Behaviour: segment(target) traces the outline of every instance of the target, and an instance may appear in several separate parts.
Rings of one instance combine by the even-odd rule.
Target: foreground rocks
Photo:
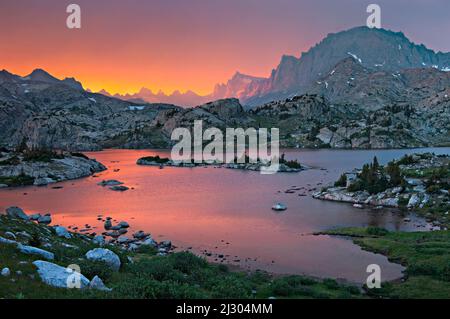
[[[120,258],[113,252],[111,250],[99,248],[96,248],[96,249],[88,251],[86,254],[86,258],[89,260],[97,261],[101,261],[107,264],[111,269],[115,271],[119,271],[121,264]]]
[[[10,245],[14,245],[17,249],[19,251],[24,254],[31,255],[35,255],[39,256],[48,260],[52,260],[55,258],[54,254],[45,250],[39,248],[26,245],[24,245],[21,243],[17,241],[8,239],[1,237],[0,238],[0,243],[3,244]]]
[[[19,218],[24,220],[28,220],[29,218],[24,212],[21,208],[17,207],[10,207],[6,209],[6,211],[7,215],[13,218]]]
[[[141,247],[147,247],[142,253],[157,254],[161,256],[167,255],[174,247],[170,241],[164,241],[159,244],[151,238],[151,234],[141,231],[135,232],[132,238],[122,236],[118,239],[106,240],[105,235],[88,235],[70,232],[64,226],[49,226],[38,222],[38,216],[28,216],[20,207],[11,207],[8,214],[0,214],[0,225],[11,225],[10,231],[0,227],[0,246],[6,245],[14,248],[13,256],[27,255],[36,269],[39,280],[52,287],[65,288],[78,287],[84,289],[92,289],[107,292],[112,291],[104,283],[101,277],[106,272],[89,269],[89,263],[84,265],[87,261],[94,262],[101,262],[113,272],[119,272],[123,262],[134,263],[128,252],[138,252]],[[22,275],[22,271],[5,267],[1,269],[1,276],[5,277]],[[125,221],[121,221],[114,226],[125,232],[131,225]],[[77,265],[79,260],[81,274],[74,272],[73,267],[65,268],[65,263]],[[83,274],[83,269],[92,276],[92,280]],[[29,261],[18,261],[18,268],[23,264],[29,263]],[[85,254],[81,247],[89,247],[90,249]],[[102,246],[102,248],[92,248],[96,246]],[[126,257],[122,263],[121,257]],[[81,254],[75,258],[77,252]],[[34,280],[34,275],[29,276]],[[66,255],[65,251],[71,252]],[[106,220],[111,221],[111,217]]]
[[[45,284],[55,287],[62,288],[68,288],[71,283],[73,284],[73,271],[68,271],[68,269],[52,263],[38,260],[33,262],[33,265],[37,267],[37,271],[40,278]],[[86,277],[81,274],[79,274],[76,276],[78,280],[79,278],[80,288],[85,288],[89,286],[90,282]]]

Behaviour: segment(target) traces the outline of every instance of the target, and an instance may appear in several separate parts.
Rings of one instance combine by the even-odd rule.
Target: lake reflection
[[[367,265],[374,263],[381,265],[383,280],[399,278],[404,267],[391,263],[383,256],[363,251],[349,240],[324,236],[312,236],[312,232],[345,226],[376,226],[399,230],[413,230],[417,224],[424,225],[423,220],[413,217],[411,222],[404,223],[402,216],[391,210],[356,209],[347,204],[320,201],[310,198],[311,191],[336,180],[343,171],[362,166],[376,155],[382,164],[406,153],[433,151],[439,154],[450,153],[449,147],[436,149],[357,151],[335,150],[287,150],[285,155],[315,168],[300,173],[267,175],[251,172],[209,167],[189,168],[164,168],[139,166],[135,164],[139,157],[153,155],[169,156],[167,151],[138,150],[108,150],[100,152],[87,153],[107,166],[109,170],[92,177],[58,184],[63,189],[54,189],[50,187],[31,187],[16,189],[0,190],[0,210],[13,205],[23,207],[27,213],[48,212],[52,213],[54,224],[82,227],[87,224],[97,227],[94,231],[103,232],[102,223],[97,220],[97,215],[110,216],[118,221],[125,220],[131,224],[131,231],[142,230],[150,232],[157,240],[170,239],[180,249],[192,248],[193,253],[201,254],[205,250],[219,254],[228,255],[225,262],[251,269],[262,269],[277,273],[291,273],[327,277],[344,278],[350,281],[361,283],[365,282]],[[104,179],[118,179],[133,189],[123,193],[117,193],[96,184]],[[277,202],[284,202],[289,209],[282,213],[274,213],[270,207]],[[284,192],[293,186],[306,188],[291,195]],[[309,196],[298,196],[303,193]]]

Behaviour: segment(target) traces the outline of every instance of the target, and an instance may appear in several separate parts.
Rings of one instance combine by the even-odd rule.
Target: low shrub
[[[105,262],[99,261],[83,260],[81,261],[75,261],[74,264],[76,264],[81,267],[80,268],[81,273],[90,280],[91,280],[96,276],[100,277],[103,281],[107,281],[111,278],[113,274],[113,271]]]
[[[389,231],[383,228],[371,226],[367,228],[367,232],[369,235],[376,236],[384,236],[388,234],[389,232]]]

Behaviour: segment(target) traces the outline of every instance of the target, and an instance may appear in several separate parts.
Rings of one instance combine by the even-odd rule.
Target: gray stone
[[[397,194],[402,192],[403,191],[403,187],[394,187],[396,188],[392,188],[391,192],[394,194]]]
[[[131,251],[136,251],[139,247],[139,246],[133,243],[129,245],[128,250]]]
[[[409,200],[408,204],[407,205],[408,208],[412,208],[418,206],[421,201],[419,196],[417,194],[413,194]]]
[[[122,228],[129,228],[130,226],[127,222],[123,221],[119,222],[118,226]]]
[[[4,238],[0,236],[0,243],[2,244],[15,245],[19,244],[16,241]]]
[[[129,240],[129,238],[125,236],[120,236],[118,239],[118,243],[120,244],[124,244],[128,242]]]
[[[1,276],[6,277],[10,276],[11,272],[9,268],[6,267],[2,269],[1,272]]]
[[[89,284],[89,288],[101,291],[111,291],[113,290],[109,288],[105,286],[105,285],[101,279],[101,278],[96,275],[91,281]]]
[[[21,231],[21,232],[16,233],[16,237],[19,238],[26,239],[24,240],[29,240],[33,237],[25,231]]]
[[[4,236],[8,239],[15,240],[16,240],[16,235],[14,233],[10,232],[5,232]]]
[[[133,234],[133,236],[134,238],[139,239],[143,239],[148,237],[149,236],[151,235],[147,233],[142,232],[144,231],[139,231]]]
[[[37,186],[44,186],[52,183],[56,183],[56,181],[52,179],[47,177],[42,177],[44,178],[36,178],[34,182],[34,185]]]
[[[101,248],[98,248],[91,250],[86,253],[86,258],[90,260],[97,261],[103,261],[115,271],[119,271],[121,264],[120,259],[115,253],[110,250]]]
[[[30,246],[26,246],[21,244],[18,244],[18,248],[22,253],[30,255],[37,255],[42,257],[48,260],[54,260],[54,254],[45,250]]]
[[[148,238],[141,243],[141,245],[155,247],[157,247],[157,243],[150,237],[151,238]]]
[[[68,239],[72,238],[72,236],[65,227],[59,226],[55,226],[57,227],[54,227],[56,233],[58,237],[62,237]]]
[[[124,183],[117,180],[104,180],[101,182],[97,184],[104,187],[107,186],[116,186],[121,185]]]
[[[110,230],[112,227],[112,223],[110,219],[107,219],[104,224],[104,229],[106,230]]]
[[[419,179],[413,178],[408,178],[406,179],[405,179],[409,185],[416,186],[418,186],[423,185],[423,181]]]
[[[50,214],[45,214],[47,215],[42,216],[38,219],[38,223],[41,224],[47,224],[47,225],[51,223],[52,221]]]
[[[33,221],[37,221],[41,216],[41,214],[34,214],[32,215],[31,216],[30,214],[29,219]]]
[[[63,288],[69,288],[69,285],[74,284],[73,280],[79,278],[80,288],[85,288],[89,286],[90,282],[86,277],[81,274],[74,274],[73,270],[66,268],[60,266],[49,262],[39,260],[32,263],[37,267],[37,271],[42,281],[46,284],[54,287]]]
[[[172,245],[171,241],[166,240],[166,241],[161,242],[159,246],[160,247],[166,249],[166,250],[170,250],[172,246]]]
[[[105,240],[104,236],[100,235],[98,235],[94,237],[92,241],[95,244],[102,246],[105,244]]]
[[[121,185],[119,186],[113,186],[108,188],[113,191],[123,192],[128,190],[130,189],[126,186]]]
[[[15,207],[10,207],[6,209],[6,212],[9,217],[25,220],[26,220],[30,219],[28,217],[21,208],[17,207],[13,206]]]

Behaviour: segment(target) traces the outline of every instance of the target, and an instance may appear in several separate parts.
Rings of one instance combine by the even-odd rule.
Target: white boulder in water
[[[279,203],[275,204],[272,208],[272,210],[279,211],[283,211],[287,210],[287,206],[281,203]]]

